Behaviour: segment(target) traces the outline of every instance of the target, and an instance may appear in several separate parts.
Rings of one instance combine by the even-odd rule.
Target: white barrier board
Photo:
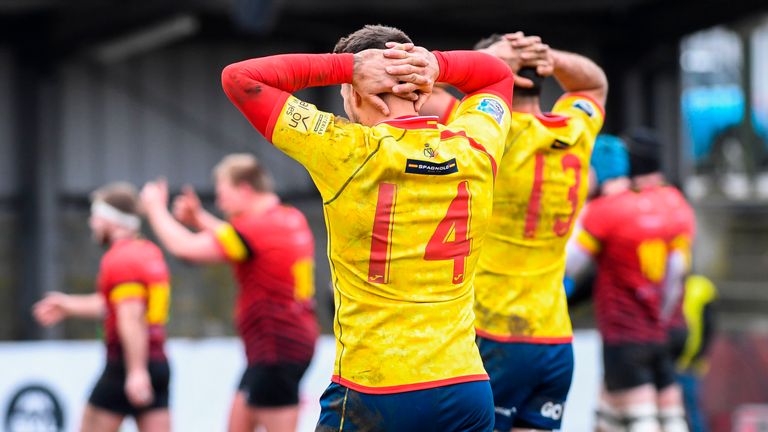
[[[104,351],[102,344],[96,341],[0,342],[0,430],[8,432],[77,431],[83,407],[103,367]],[[177,431],[201,432],[225,430],[230,402],[245,366],[244,355],[239,341],[233,338],[199,340],[173,339],[167,345],[172,371],[171,397],[173,429]],[[593,331],[581,331],[576,334],[574,344],[576,363],[576,371],[564,418],[564,431],[578,432],[591,430],[600,374],[600,347],[598,335]],[[331,336],[323,336],[319,341],[314,360],[301,384],[301,411],[299,431],[313,431],[319,414],[319,398],[329,382],[334,360],[334,342]],[[127,421],[124,431],[135,431],[134,425]]]

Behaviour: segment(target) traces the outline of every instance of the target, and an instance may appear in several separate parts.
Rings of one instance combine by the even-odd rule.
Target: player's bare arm
[[[673,250],[668,256],[662,292],[663,297],[661,313],[662,319],[666,321],[671,318],[675,307],[679,304],[680,300],[684,293],[684,288],[685,278],[689,271],[687,264],[687,259],[684,253],[678,250]]]
[[[170,253],[180,258],[198,263],[211,262],[225,262],[225,257],[218,245],[211,231],[192,232],[173,217],[168,209],[168,188],[166,180],[160,180],[147,183],[142,190],[140,198],[150,224],[159,240]]]
[[[183,224],[200,231],[214,231],[221,226],[225,222],[207,211],[203,206],[196,192],[192,186],[186,185],[182,190],[181,194],[175,197],[172,206],[172,213],[175,219]]]
[[[604,107],[606,101],[608,89],[608,82],[605,73],[598,65],[588,58],[578,54],[552,49],[551,52],[553,64],[553,74],[563,89],[567,92],[583,94],[589,96]]]
[[[122,346],[126,371],[125,392],[130,402],[137,407],[148,405],[153,399],[153,391],[150,376],[147,368],[148,364],[149,339],[146,318],[146,307],[142,301],[127,300],[116,305],[116,314],[117,328]]]
[[[58,292],[50,292],[33,306],[33,314],[36,320],[42,325],[47,327],[52,326],[69,317],[95,319],[99,319],[103,318],[106,308],[103,297],[98,293],[83,295],[71,295]]]

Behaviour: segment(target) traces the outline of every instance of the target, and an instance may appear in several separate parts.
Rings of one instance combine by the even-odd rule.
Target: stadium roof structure
[[[612,50],[614,55],[634,56],[660,43],[677,41],[681,36],[696,30],[746,17],[768,9],[768,5],[762,0],[475,0],[290,0],[133,0],[129,2],[110,0],[0,0],[0,37],[28,44],[33,41],[50,43],[55,52],[67,55],[93,43],[111,39],[141,29],[147,25],[187,14],[200,21],[199,33],[219,36],[272,35],[284,38],[313,38],[326,47],[339,36],[366,23],[383,23],[402,27],[417,40],[442,38],[447,43],[475,40],[491,33],[518,30],[541,35],[559,46],[588,43]]]

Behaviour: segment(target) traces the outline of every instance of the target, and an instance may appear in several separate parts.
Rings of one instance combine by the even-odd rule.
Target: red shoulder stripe
[[[464,131],[460,131],[456,132],[448,130],[442,130],[440,137],[441,140],[448,139],[454,137],[459,136],[463,137],[467,139],[471,147],[484,153],[487,155],[491,163],[494,177],[496,176],[497,170],[497,164],[494,158],[486,149],[486,148],[471,137],[467,136]]]

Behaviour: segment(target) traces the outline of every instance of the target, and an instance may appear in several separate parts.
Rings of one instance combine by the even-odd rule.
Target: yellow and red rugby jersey
[[[168,321],[170,301],[170,275],[162,251],[152,242],[142,239],[125,239],[114,242],[101,260],[97,284],[107,306],[104,328],[108,360],[119,361],[123,358],[122,344],[118,333],[116,312],[118,304],[125,301],[141,301],[146,307],[146,319],[149,335],[149,357],[154,360],[165,359],[164,347],[165,335],[165,325]]]
[[[497,341],[543,343],[567,343],[573,338],[563,285],[565,266],[565,248],[578,213],[586,200],[589,164],[594,141],[603,123],[603,108],[587,96],[570,93],[560,98],[550,114],[541,116],[515,112],[503,157],[499,168],[490,227],[481,255],[475,280],[476,300],[475,308],[477,334]]]
[[[461,105],[456,121],[448,128],[437,124],[437,117],[413,117],[391,120],[369,128],[318,110],[312,105],[291,96],[282,108],[271,138],[275,145],[306,167],[322,195],[328,235],[328,246],[336,310],[334,325],[336,352],[333,381],[365,393],[392,393],[488,379],[474,341],[473,274],[491,214],[494,174],[511,120],[506,102],[493,94],[476,94]]]

